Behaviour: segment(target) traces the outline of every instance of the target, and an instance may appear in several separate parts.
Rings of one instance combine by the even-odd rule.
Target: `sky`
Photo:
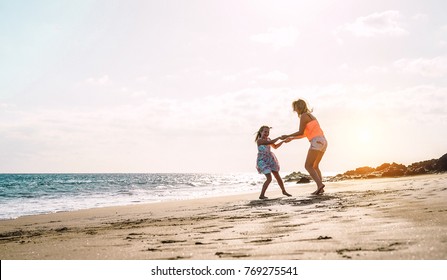
[[[375,167],[385,162],[410,163],[441,157],[447,150],[447,5],[443,0],[306,1],[212,0],[115,1],[58,0],[48,1],[0,0],[0,173],[121,172],[203,172],[208,173],[255,172],[257,147],[254,141],[256,131],[263,125],[271,126],[270,138],[298,131],[299,120],[290,103],[300,98],[307,101],[325,133],[329,146],[320,166],[324,174],[347,171],[363,166]],[[303,171],[309,143],[304,139],[285,144],[274,152],[280,161],[282,175],[295,171]]]

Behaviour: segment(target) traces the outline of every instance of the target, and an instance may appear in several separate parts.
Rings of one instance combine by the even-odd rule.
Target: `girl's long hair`
[[[262,130],[265,128],[271,129],[271,127],[264,125],[263,126],[262,125],[258,131],[257,130],[255,141],[256,143],[257,141],[261,136]]]

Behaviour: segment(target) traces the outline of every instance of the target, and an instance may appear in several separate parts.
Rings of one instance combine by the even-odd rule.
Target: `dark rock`
[[[406,172],[407,169],[405,165],[395,163],[394,161],[393,163],[386,168],[382,170],[382,177],[395,177],[404,176]]]
[[[440,158],[439,158],[436,164],[436,170],[440,172],[444,172],[447,171],[447,154],[445,154]]]
[[[381,165],[376,168],[375,171],[381,171],[386,169],[390,167],[392,165],[388,163],[385,163]]]
[[[371,168],[371,167],[366,166],[364,167],[360,167],[354,170],[355,171],[349,171],[355,175],[362,175],[370,173],[375,171],[375,168]]]
[[[428,160],[414,163],[408,166],[407,169],[407,174],[405,175],[418,175],[432,173],[436,171],[436,164],[438,160],[434,159],[430,160]]]
[[[382,173],[382,177],[397,177],[404,176],[405,174],[405,170],[403,169],[392,169],[390,168]]]
[[[309,178],[305,177],[301,177],[297,182],[298,184],[309,183],[310,183],[311,180]]]
[[[311,177],[308,175],[304,174],[300,172],[294,172],[290,174],[285,176],[284,178],[285,182],[295,182],[300,184],[301,183],[308,183],[311,181]]]

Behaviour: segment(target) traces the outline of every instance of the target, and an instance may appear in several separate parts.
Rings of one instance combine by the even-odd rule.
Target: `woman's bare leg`
[[[313,150],[309,149],[305,164],[305,168],[308,172],[309,174],[316,183],[317,185],[317,190],[312,194],[318,194],[323,190],[324,186],[322,182],[321,173],[321,171],[319,171],[318,165],[324,153],[316,150]],[[313,168],[316,163],[317,168]]]
[[[319,168],[319,164],[324,155],[324,152],[319,152],[319,153],[314,163],[313,167],[316,171],[319,176],[320,180],[323,181],[323,177]],[[315,194],[320,194],[324,192],[324,185],[323,183],[323,188],[317,193]]]

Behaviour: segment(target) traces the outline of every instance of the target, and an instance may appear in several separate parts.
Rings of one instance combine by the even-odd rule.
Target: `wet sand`
[[[345,181],[326,184],[325,195],[313,197],[314,184],[298,185],[287,188],[293,197],[282,196],[277,185],[272,183],[267,192],[268,200],[257,200],[259,193],[253,193],[221,197],[118,207],[103,208],[25,217],[0,221],[0,260],[50,259],[91,260],[95,259],[135,260],[139,259],[156,260],[215,260],[219,259],[334,260],[344,259],[379,260],[397,259],[402,260],[447,259],[447,174],[395,178]]]

